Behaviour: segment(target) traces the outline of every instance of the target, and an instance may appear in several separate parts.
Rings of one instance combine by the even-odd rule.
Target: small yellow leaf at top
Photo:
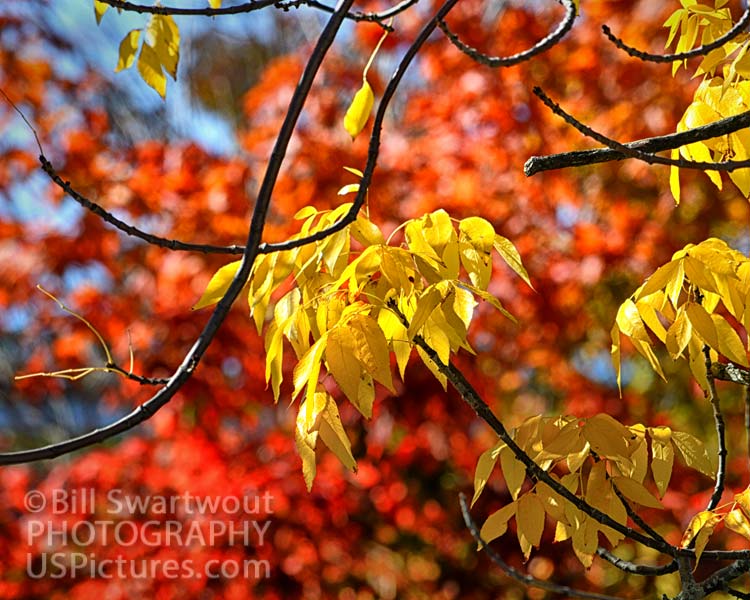
[[[164,99],[166,96],[166,77],[163,72],[158,56],[154,48],[147,43],[144,43],[136,65],[143,80],[158,93]]]
[[[212,277],[209,282],[207,287],[199,301],[192,307],[192,310],[197,310],[217,303],[224,296],[240,266],[241,261],[235,261],[220,268]]]
[[[208,0],[210,7],[214,9],[218,9],[221,8],[222,0]]]
[[[94,8],[97,25],[99,25],[102,19],[104,14],[109,7],[109,5],[99,0],[94,0]]]
[[[374,102],[374,95],[372,89],[365,78],[362,86],[357,92],[344,117],[344,126],[346,130],[353,139],[362,131],[369,118]]]
[[[117,72],[131,67],[135,59],[138,47],[141,31],[140,29],[134,29],[127,33],[120,43],[118,63],[114,71]]]

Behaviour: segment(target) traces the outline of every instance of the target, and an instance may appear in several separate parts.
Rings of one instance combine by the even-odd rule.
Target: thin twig
[[[705,358],[706,376],[708,387],[708,398],[712,407],[715,427],[717,435],[718,447],[718,461],[715,487],[705,510],[710,511],[717,507],[721,499],[725,485],[727,452],[725,436],[725,425],[712,370],[712,363],[710,353],[710,349],[708,345],[704,345],[703,350]]]
[[[475,540],[493,562],[507,575],[525,586],[538,588],[567,597],[583,598],[593,600],[617,600],[613,596],[580,590],[552,582],[539,579],[529,574],[523,573],[506,563],[484,540],[481,536],[479,528],[471,516],[465,496],[462,492],[459,496],[461,509],[464,522]]]
[[[688,59],[700,56],[704,56],[713,50],[722,46],[736,37],[750,24],[750,8],[746,8],[742,16],[729,31],[712,42],[698,47],[689,51],[671,54],[653,54],[641,51],[626,44],[619,38],[615,36],[607,25],[602,25],[602,30],[605,36],[616,46],[631,56],[646,61],[661,63],[665,63]]]
[[[542,53],[556,45],[568,32],[572,28],[577,12],[573,0],[561,0],[566,9],[566,14],[555,30],[531,47],[521,52],[505,57],[498,57],[490,56],[466,44],[453,32],[449,28],[445,21],[439,21],[439,27],[455,47],[478,63],[493,68],[514,66]]]
[[[624,572],[631,574],[646,576],[660,576],[674,572],[678,569],[678,565],[676,559],[662,566],[644,565],[633,563],[616,556],[604,548],[600,547],[597,550],[597,555]]]

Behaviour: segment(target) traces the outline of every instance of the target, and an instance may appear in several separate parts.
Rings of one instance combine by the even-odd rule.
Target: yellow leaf
[[[401,379],[404,380],[405,369],[408,363],[411,354],[412,346],[408,338],[406,329],[396,314],[388,309],[383,309],[378,315],[378,324],[385,336],[395,356]]]
[[[280,389],[280,385],[283,379],[283,333],[282,329],[278,327],[276,323],[272,323],[267,332],[265,340],[266,363],[265,378],[267,383],[271,381],[275,402],[278,402]]]
[[[471,504],[472,507],[481,494],[488,480],[490,475],[496,464],[499,457],[500,449],[505,445],[503,441],[499,441],[494,446],[481,454],[479,458],[475,469],[474,484],[475,492]]]
[[[630,433],[626,427],[621,424],[608,414],[600,413],[586,420],[582,430],[582,434],[589,443],[593,451],[601,457],[612,458],[628,455],[627,439],[630,437]]]
[[[295,444],[302,461],[303,475],[308,492],[310,491],[316,474],[316,469],[315,448],[318,435],[318,431],[308,432],[304,422],[304,411],[300,408],[295,429]]]
[[[351,445],[342,424],[338,409],[333,399],[329,396],[328,401],[322,415],[319,430],[320,437],[326,445],[337,457],[344,466],[351,471],[356,472],[356,462],[351,451]]]
[[[574,552],[581,563],[587,568],[591,567],[593,560],[593,556],[598,546],[598,534],[597,525],[591,518],[585,518],[575,530],[572,536],[572,543]]]
[[[175,81],[179,59],[179,47],[180,39],[179,30],[173,18],[169,15],[162,15],[154,14],[148,24],[147,31],[153,43],[153,48],[158,58],[159,62],[166,72],[170,74]]]
[[[660,497],[663,497],[670,481],[674,459],[674,451],[671,440],[672,435],[671,428],[664,426],[657,427],[649,427],[648,430],[651,437],[652,455],[651,470]]]
[[[119,50],[119,57],[115,72],[118,72],[131,67],[135,59],[141,32],[139,29],[134,29],[127,33],[120,43]]]
[[[97,25],[99,25],[105,12],[106,12],[109,7],[109,5],[99,0],[94,0],[94,8]]]
[[[496,235],[494,241],[494,247],[509,267],[514,271],[533,289],[528,273],[522,263],[520,255],[514,245],[507,239],[500,235]]]
[[[632,479],[625,477],[616,476],[611,479],[616,487],[626,498],[643,506],[651,508],[663,509],[661,502],[656,498],[640,483]]]
[[[750,541],[750,520],[740,508],[735,508],[727,514],[724,519],[724,525],[729,529],[741,535]]]
[[[545,511],[550,517],[559,522],[567,523],[564,506],[567,501],[550,487],[543,482],[538,482],[535,487],[536,493],[542,502]],[[551,476],[556,479],[555,475]]]
[[[358,402],[360,394],[360,387],[362,367],[355,355],[354,340],[348,333],[346,327],[338,327],[329,331],[325,354],[328,370],[331,374],[340,388],[346,396],[367,418],[371,418],[371,407],[359,407]]]
[[[437,353],[438,357],[443,364],[448,364],[450,353],[450,342],[446,333],[431,320],[425,324],[422,335],[428,345]],[[418,353],[423,362],[438,380],[441,384],[443,389],[447,389],[447,379],[445,375],[441,373],[436,363],[418,346]]]
[[[293,376],[294,388],[292,399],[296,398],[303,388],[307,385],[306,401],[312,400],[317,387],[321,365],[321,361],[327,342],[327,336],[323,336],[312,345],[302,357],[294,369]]]
[[[677,449],[680,453],[685,463],[689,467],[694,468],[709,477],[714,478],[714,470],[708,452],[703,444],[700,440],[688,433],[675,431],[672,431],[672,441]]]
[[[675,204],[679,206],[680,200],[680,191],[679,168],[675,166],[670,166],[670,175],[669,180],[670,190],[675,200]],[[673,149],[671,153],[671,159],[675,160],[679,159],[679,149]]]
[[[673,280],[681,276],[680,265],[679,261],[673,260],[658,268],[646,281],[639,289],[635,295],[637,301],[656,292],[664,288]]]
[[[621,359],[621,349],[620,330],[616,322],[610,330],[612,344],[611,349],[612,362],[616,372],[616,378],[620,397],[622,397]]]
[[[365,79],[362,86],[357,92],[344,117],[344,126],[346,130],[353,139],[361,132],[368,120],[374,103],[374,94],[367,80]]]
[[[410,322],[407,334],[408,339],[412,339],[415,335],[421,331],[430,316],[443,299],[442,295],[438,288],[434,286],[429,286],[421,295],[417,301],[417,308]]]
[[[650,339],[641,318],[635,303],[631,299],[627,299],[620,305],[616,318],[616,323],[622,333],[635,340],[639,340],[650,345]]]
[[[358,215],[356,221],[352,224],[350,229],[352,237],[365,247],[384,244],[385,240],[381,231],[377,226],[362,215]]]
[[[488,543],[505,534],[508,522],[516,513],[516,502],[512,502],[490,515],[483,525],[480,531],[480,536],[484,541]]]
[[[222,0],[208,0],[210,7],[214,9],[217,9],[221,7]]]
[[[718,334],[718,352],[733,362],[745,367],[749,367],[746,350],[738,334],[721,315],[712,314],[711,316]]]
[[[704,342],[712,348],[718,349],[718,335],[714,324],[710,316],[703,306],[691,302],[686,305],[686,314],[692,325]]]
[[[722,516],[709,511],[701,511],[692,518],[683,536],[681,544],[683,548],[687,547],[694,538],[696,538],[695,546],[696,560],[699,560],[710,536],[713,532],[715,528],[722,520]]]
[[[191,309],[196,310],[215,304],[220,301],[226,293],[240,266],[241,261],[235,261],[220,268],[212,277],[209,282],[207,287],[199,301]]]
[[[692,322],[687,318],[684,305],[678,309],[677,317],[667,331],[665,344],[668,351],[673,359],[677,359],[682,353],[687,346],[692,335]]]
[[[736,494],[734,499],[736,503],[740,505],[744,511],[747,516],[750,517],[750,486],[743,491],[742,493]]]
[[[138,59],[137,66],[139,72],[143,80],[163,98],[166,96],[166,77],[163,72],[159,58],[152,46],[144,42]]]
[[[514,500],[517,500],[522,486],[526,476],[526,467],[515,456],[512,450],[508,446],[503,446],[500,450],[500,461],[504,479],[509,492]]]
[[[365,315],[357,315],[349,321],[346,331],[351,337],[353,342],[352,347],[356,358],[368,374],[395,394],[392,379],[388,346],[384,333],[372,317]]]
[[[545,513],[543,504],[536,494],[532,493],[527,493],[520,498],[517,503],[516,514],[517,533],[520,545],[524,551],[525,559],[529,558],[531,546],[538,547],[540,542],[544,527],[545,521]]]

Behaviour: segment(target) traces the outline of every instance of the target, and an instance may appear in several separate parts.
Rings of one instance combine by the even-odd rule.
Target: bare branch
[[[674,160],[641,151],[612,139],[583,124],[561,108],[558,104],[551,100],[539,87],[535,87],[533,91],[552,111],[584,135],[593,139],[606,146],[623,154],[625,158],[633,158],[651,164],[657,164],[704,171],[714,170],[730,172],[742,168],[750,168],[750,160],[740,161],[706,162],[680,159]]]
[[[478,63],[493,68],[514,66],[546,51],[558,43],[568,32],[572,28],[577,12],[573,0],[561,0],[566,9],[566,13],[563,19],[554,31],[527,50],[505,57],[496,57],[490,56],[462,42],[458,36],[452,32],[444,21],[439,21],[439,27],[455,47]]]
[[[729,31],[712,42],[698,47],[692,50],[684,52],[671,54],[653,54],[641,51],[627,45],[619,38],[615,36],[607,25],[602,25],[602,30],[605,36],[616,46],[631,56],[646,61],[660,63],[665,63],[688,59],[700,56],[704,56],[714,49],[719,48],[739,35],[750,23],[750,8],[746,8],[742,16]]]
[[[600,547],[597,550],[597,555],[624,572],[637,575],[650,576],[658,576],[668,574],[674,572],[678,569],[678,562],[674,560],[662,566],[644,565],[634,563],[618,557],[613,554],[604,548]]]
[[[130,236],[135,237],[155,246],[165,248],[170,250],[185,251],[219,254],[229,254],[238,255],[243,254],[245,246],[218,246],[207,244],[200,244],[188,243],[172,239],[168,239],[148,233],[118,218],[98,204],[92,201],[73,188],[70,182],[62,179],[44,154],[40,154],[39,159],[43,170],[54,183],[80,205],[98,216],[104,221]]]
[[[273,6],[284,11],[306,5],[312,8],[333,14],[336,9],[316,0],[255,0],[237,5],[217,8],[206,7],[200,8],[190,8],[155,5],[144,5],[122,0],[101,0],[102,2],[120,10],[144,14],[174,15],[187,16],[208,16],[212,17],[224,15],[247,13]],[[355,21],[375,22],[391,32],[392,27],[382,22],[406,10],[420,0],[403,0],[399,4],[380,12],[347,12],[346,18]]]
[[[630,149],[650,153],[674,149],[684,145],[728,134],[750,126],[750,110],[715,122],[682,132],[642,139],[625,144]],[[531,156],[524,165],[524,171],[527,176],[531,176],[543,171],[584,166],[606,162],[623,160],[630,157],[622,152],[607,148],[568,152],[544,156]]]
[[[710,511],[717,507],[724,491],[726,474],[727,452],[725,433],[725,425],[715,384],[712,368],[712,363],[710,355],[710,349],[708,345],[704,345],[703,350],[705,358],[706,372],[706,377],[708,385],[708,398],[712,407],[718,444],[718,456],[719,458],[717,467],[715,488],[705,510]]]

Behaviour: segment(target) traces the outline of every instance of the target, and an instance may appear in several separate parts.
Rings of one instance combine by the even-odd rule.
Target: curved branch
[[[278,0],[253,0],[249,2],[233,6],[214,8],[209,7],[199,8],[192,8],[176,7],[156,5],[143,5],[123,0],[99,0],[110,6],[124,11],[142,14],[176,15],[189,16],[215,16],[246,13],[250,12],[278,4]]]
[[[507,575],[527,587],[536,587],[566,597],[582,598],[592,600],[618,600],[612,596],[579,590],[570,587],[539,579],[529,574],[523,573],[506,563],[487,543],[482,537],[479,529],[470,514],[465,495],[462,492],[459,496],[462,515],[466,525],[475,540],[486,553],[491,560]]]
[[[602,30],[605,36],[617,47],[633,57],[646,61],[660,63],[664,63],[687,59],[699,56],[704,56],[713,50],[722,46],[736,37],[750,24],[750,7],[747,7],[742,16],[729,31],[712,42],[689,51],[671,54],[653,54],[641,51],[627,45],[619,38],[615,36],[607,25],[602,25]]]
[[[750,110],[736,115],[686,131],[642,139],[624,144],[630,149],[650,153],[674,149],[684,145],[728,134],[750,126]],[[594,149],[568,152],[543,156],[531,156],[524,165],[524,172],[528,177],[543,171],[584,166],[606,162],[623,160],[630,157],[622,152],[608,148]]]
[[[715,427],[717,435],[719,460],[717,466],[715,487],[705,510],[710,511],[717,507],[724,491],[725,485],[727,455],[727,451],[725,435],[725,424],[716,387],[712,370],[712,363],[710,353],[710,349],[708,345],[704,345],[703,352],[705,357],[706,375],[708,386],[708,398],[712,407]]]
[[[551,100],[538,86],[532,90],[544,103],[552,111],[584,135],[593,139],[613,150],[620,152],[626,158],[633,158],[649,164],[657,164],[704,171],[713,170],[717,171],[730,172],[738,169],[750,167],[750,160],[740,161],[705,162],[680,159],[675,160],[640,151],[606,136],[583,124],[561,108],[560,105]]]
[[[224,296],[218,303],[203,330],[179,367],[169,379],[167,384],[149,399],[123,418],[109,425],[64,441],[33,449],[0,454],[0,465],[16,464],[52,458],[104,441],[130,429],[147,420],[174,397],[194,371],[245,284],[258,251],[273,188],[294,129],[317,72],[345,17],[354,0],[341,0],[322,32],[294,92],[285,118],[276,140],[257,199],[249,228],[247,242],[238,271]]]
[[[195,251],[205,253],[232,254],[236,255],[243,254],[245,247],[236,245],[230,246],[218,246],[206,244],[197,244],[168,239],[148,233],[119,219],[98,204],[90,200],[73,188],[70,182],[62,179],[43,153],[38,157],[43,170],[54,183],[76,202],[119,230],[129,235],[147,242],[152,245],[172,250],[187,251]]]
[[[662,566],[657,566],[636,564],[616,556],[604,548],[600,547],[597,550],[597,555],[624,572],[631,574],[646,576],[658,576],[668,574],[678,570],[678,562],[674,560]]]
[[[577,12],[573,0],[560,0],[566,6],[566,14],[556,29],[532,47],[519,53],[505,57],[493,57],[485,54],[461,41],[459,37],[449,29],[447,25],[442,19],[439,23],[439,27],[456,48],[480,64],[493,68],[513,66],[540,54],[557,44],[567,33],[572,28]]]
[[[208,7],[200,8],[189,8],[169,6],[139,4],[124,0],[100,0],[106,4],[120,10],[142,14],[177,15],[182,16],[208,16],[212,17],[226,15],[248,13],[271,6],[284,10],[304,5],[333,14],[336,9],[316,0],[254,0],[234,6],[215,8]],[[391,31],[393,27],[380,23],[406,10],[420,0],[404,0],[400,3],[386,10],[378,12],[347,12],[346,18],[355,21],[361,21],[374,22]]]

